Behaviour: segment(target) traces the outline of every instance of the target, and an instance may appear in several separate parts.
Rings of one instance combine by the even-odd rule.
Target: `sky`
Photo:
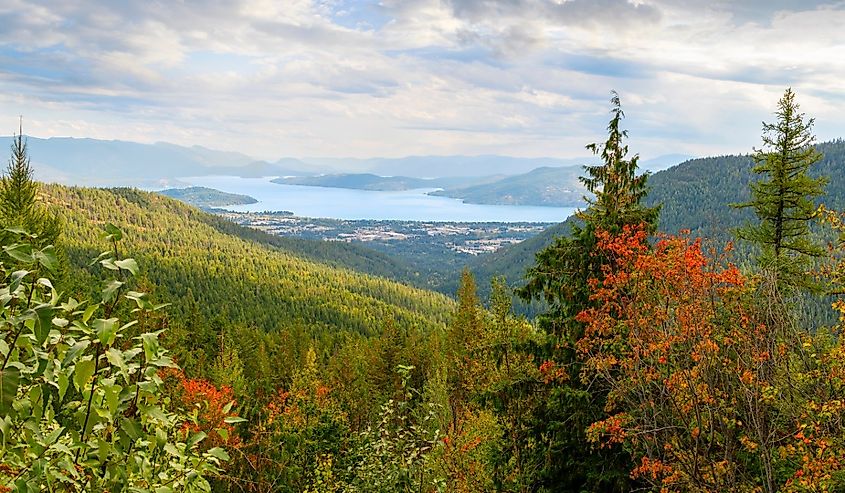
[[[0,5],[0,135],[17,129],[18,115],[24,115],[24,133],[40,137],[66,136],[197,145],[241,152],[264,160],[291,157],[397,157],[411,155],[495,154],[531,157],[580,157],[586,144],[604,139],[611,90],[619,91],[630,135],[629,148],[647,158],[672,153],[700,156],[750,151],[759,144],[762,121],[771,121],[776,102],[788,86],[796,90],[801,109],[816,120],[815,131],[820,141],[845,136],[845,1],[727,0],[383,0],[379,2],[342,0],[60,0],[4,0]]]

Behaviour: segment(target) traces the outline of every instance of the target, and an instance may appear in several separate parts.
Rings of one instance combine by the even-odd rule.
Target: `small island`
[[[420,188],[435,188],[439,185],[437,180],[414,178],[399,176],[386,177],[368,173],[359,174],[335,174],[315,176],[282,177],[271,180],[273,183],[287,185],[313,186],[320,187],[353,189],[375,191],[402,191]]]
[[[205,209],[229,206],[234,205],[244,205],[257,203],[259,200],[247,195],[235,194],[205,187],[190,187],[186,188],[178,188],[166,189],[158,192],[158,193],[186,203],[193,206]]]

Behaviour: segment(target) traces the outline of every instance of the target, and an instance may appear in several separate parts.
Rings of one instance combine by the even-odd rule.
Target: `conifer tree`
[[[825,250],[810,239],[809,223],[816,215],[815,198],[822,195],[827,181],[824,177],[814,178],[809,175],[810,168],[823,157],[814,147],[815,139],[812,133],[814,119],[806,119],[795,99],[795,94],[790,87],[779,101],[775,123],[763,123],[763,146],[755,152],[753,173],[764,175],[762,179],[751,185],[752,200],[735,206],[753,208],[759,220],[758,224],[747,226],[738,230],[738,236],[761,247],[759,262],[764,268],[773,272],[780,286],[791,286],[806,285],[802,271],[809,259],[823,255]]]
[[[470,347],[479,340],[483,331],[483,313],[478,295],[475,281],[471,272],[465,268],[462,273],[460,284],[457,294],[458,305],[445,334],[445,345],[446,359],[448,366],[448,383],[450,391],[449,401],[453,428],[457,423],[469,399],[470,373],[470,364],[468,358]]]
[[[612,261],[596,251],[597,231],[602,230],[614,234],[621,233],[626,226],[644,226],[649,233],[656,229],[659,207],[644,207],[641,201],[647,192],[647,174],[638,175],[638,154],[628,158],[627,131],[620,128],[624,115],[618,94],[614,91],[611,100],[612,107],[607,140],[602,144],[592,143],[586,147],[602,159],[602,164],[584,167],[587,175],[580,180],[594,196],[586,210],[578,213],[569,236],[557,238],[555,242],[537,255],[535,266],[528,270],[528,283],[517,293],[527,301],[539,298],[546,302],[549,310],[539,318],[541,325],[551,337],[542,357],[567,371],[568,381],[553,388],[543,411],[537,418],[537,431],[555,452],[554,456],[547,454],[542,474],[544,482],[564,490],[627,491],[631,489],[629,478],[629,457],[621,451],[595,450],[585,444],[585,428],[602,416],[606,394],[598,389],[591,389],[580,381],[581,364],[575,346],[584,334],[584,327],[575,317],[590,305],[590,280],[603,278],[603,268]]]
[[[621,130],[620,125],[624,115],[618,94],[613,90],[611,100],[613,116],[608,125],[608,137],[604,144],[592,143],[585,147],[596,155],[600,156],[603,162],[597,165],[583,167],[588,176],[579,178],[590,193],[594,194],[595,200],[586,199],[590,207],[581,216],[587,222],[615,232],[623,225],[644,223],[655,227],[659,208],[647,208],[640,203],[647,193],[646,185],[648,173],[637,175],[639,154],[627,158],[628,146],[623,142],[628,136],[627,130]]]
[[[21,228],[30,233],[37,235],[37,243],[42,246],[55,243],[60,231],[60,222],[58,216],[52,214],[38,203],[38,185],[33,179],[33,172],[28,154],[26,141],[22,137],[22,126],[11,147],[11,157],[6,171],[0,180],[0,222],[5,227]]]

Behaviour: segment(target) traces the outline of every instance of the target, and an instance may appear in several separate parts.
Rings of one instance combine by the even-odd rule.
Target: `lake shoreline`
[[[558,223],[563,221],[578,209],[573,207],[493,205],[466,203],[459,199],[429,195],[433,189],[418,189],[399,191],[376,191],[295,185],[284,185],[271,182],[274,177],[254,178],[243,178],[231,176],[203,176],[178,178],[191,185],[207,187],[229,193],[248,195],[257,199],[257,203],[224,207],[234,212],[259,212],[281,210],[293,212],[296,216],[350,220],[378,220],[401,221],[544,223]]]

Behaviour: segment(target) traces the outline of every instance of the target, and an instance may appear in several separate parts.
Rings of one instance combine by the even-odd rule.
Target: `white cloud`
[[[805,111],[816,117],[820,137],[845,136],[841,82],[845,76],[845,4],[811,5],[805,2],[693,2],[689,0],[385,0],[380,3],[298,0],[289,2],[208,0],[163,3],[94,1],[26,2],[8,0],[0,10],[0,109],[12,130],[17,114],[27,115],[27,131],[38,136],[65,135],[148,141],[160,140],[242,151],[269,158],[291,155],[359,156],[457,153],[572,156],[584,154],[583,144],[603,138],[610,88],[620,91],[632,133],[631,149],[648,156],[672,152],[700,154],[749,150],[759,139],[760,121],[768,118],[785,86],[794,86]]]

